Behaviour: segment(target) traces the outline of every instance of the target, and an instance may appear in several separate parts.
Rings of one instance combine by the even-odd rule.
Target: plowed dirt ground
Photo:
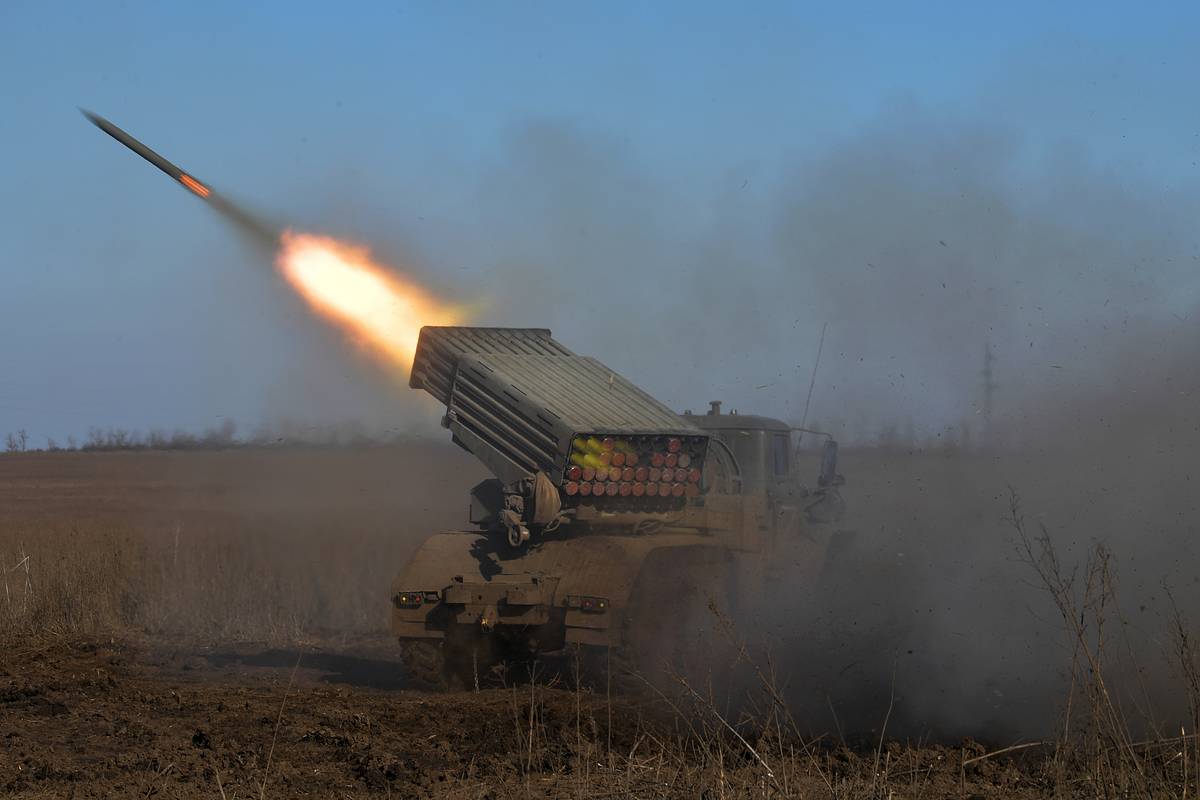
[[[101,797],[249,797],[263,792],[272,797],[331,797],[379,792],[411,797],[479,796],[500,785],[522,789],[526,772],[540,794],[571,777],[564,741],[597,743],[601,726],[604,740],[627,753],[638,737],[638,715],[622,704],[614,705],[614,726],[608,729],[608,707],[591,696],[581,696],[578,718],[573,694],[535,689],[534,742],[528,742],[530,689],[494,690],[476,694],[426,694],[404,690],[392,648],[365,645],[334,653],[297,648],[284,650],[243,645],[236,648],[186,648],[90,642],[38,647],[7,652],[0,684],[0,794],[24,796]]]
[[[717,768],[685,725],[649,698],[615,698],[532,685],[453,694],[409,692],[385,642],[363,643],[337,651],[253,646],[200,648],[141,643],[61,642],[5,652],[0,683],[0,791],[4,796],[90,798],[123,797],[199,798],[392,796],[417,798],[642,797],[809,796],[868,797],[887,784],[891,796],[1040,796],[1041,778],[1004,759],[961,763],[985,752],[978,744],[954,748],[889,745],[881,753],[816,743],[807,757],[796,756],[777,792],[749,751],[733,745]]]

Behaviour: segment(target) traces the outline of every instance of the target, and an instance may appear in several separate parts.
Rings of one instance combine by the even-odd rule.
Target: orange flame
[[[411,367],[420,329],[423,325],[452,325],[458,321],[459,313],[419,287],[407,282],[375,263],[367,249],[326,237],[288,231],[282,234],[277,263],[283,274],[313,308],[343,329],[348,336],[367,349],[405,367]]]
[[[211,194],[210,189],[199,182],[186,173],[182,173],[179,178],[181,182],[186,187],[202,198],[206,198]]]

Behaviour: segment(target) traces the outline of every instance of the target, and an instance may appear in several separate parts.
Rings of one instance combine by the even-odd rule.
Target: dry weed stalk
[[[1192,781],[1192,796],[1200,796],[1200,647],[1190,632],[1170,587],[1164,582],[1163,587],[1171,608],[1171,626],[1175,660],[1185,685],[1189,718],[1192,730],[1190,735],[1181,728],[1180,755],[1183,761],[1183,771],[1182,798],[1188,798],[1189,780]]]
[[[265,792],[269,776],[275,748],[287,700],[294,685],[296,674],[303,654],[298,654],[289,679],[289,684],[281,701],[275,725],[262,780],[259,787],[259,794],[260,800],[265,799]]]
[[[1006,522],[1016,535],[1019,560],[1034,571],[1042,588],[1049,594],[1062,620],[1071,650],[1068,698],[1064,707],[1061,730],[1052,759],[1057,792],[1070,793],[1071,775],[1082,773],[1097,796],[1174,796],[1186,799],[1189,793],[1187,735],[1177,740],[1161,736],[1145,741],[1135,741],[1131,727],[1108,682],[1107,623],[1112,613],[1123,627],[1117,600],[1115,569],[1111,552],[1102,542],[1093,543],[1081,569],[1066,569],[1046,527],[1039,524],[1037,533],[1031,532],[1023,514],[1018,494],[1010,487]],[[1173,622],[1177,661],[1182,669],[1193,727],[1199,723],[1197,699],[1200,695],[1200,679],[1195,650],[1181,616],[1168,590],[1175,614]],[[1157,729],[1147,707],[1142,722],[1152,731]],[[1200,748],[1193,737],[1190,758],[1194,765]],[[1077,696],[1085,701],[1084,709],[1076,709]],[[1169,746],[1173,740],[1182,743],[1179,749]],[[1174,779],[1176,771],[1182,772],[1182,782]]]

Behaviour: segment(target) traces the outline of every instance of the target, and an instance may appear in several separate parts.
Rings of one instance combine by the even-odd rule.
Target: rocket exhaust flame
[[[284,276],[314,309],[341,328],[354,341],[372,353],[396,364],[411,368],[420,329],[423,325],[452,325],[459,321],[459,312],[436,299],[423,289],[400,278],[374,262],[367,249],[322,236],[284,231],[276,263]]]
[[[211,190],[189,175],[185,173],[181,173],[179,179],[182,184],[194,193],[203,198],[207,198],[210,194]]]

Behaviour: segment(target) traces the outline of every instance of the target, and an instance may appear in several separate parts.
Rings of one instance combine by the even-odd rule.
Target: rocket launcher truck
[[[743,616],[756,614],[782,583],[815,582],[848,533],[834,528],[843,513],[835,442],[826,433],[815,487],[805,487],[798,478],[796,429],[768,417],[723,412],[715,400],[706,412],[678,414],[596,359],[574,354],[542,328],[426,327],[421,329],[409,386],[425,390],[446,407],[442,422],[455,443],[477,457],[494,475],[471,489],[469,530],[438,533],[427,539],[394,581],[391,622],[411,678],[425,684],[470,684],[496,664],[527,660],[576,646],[590,653],[615,651],[635,667],[646,667],[652,658],[686,657],[686,642],[699,616],[714,604]]]

